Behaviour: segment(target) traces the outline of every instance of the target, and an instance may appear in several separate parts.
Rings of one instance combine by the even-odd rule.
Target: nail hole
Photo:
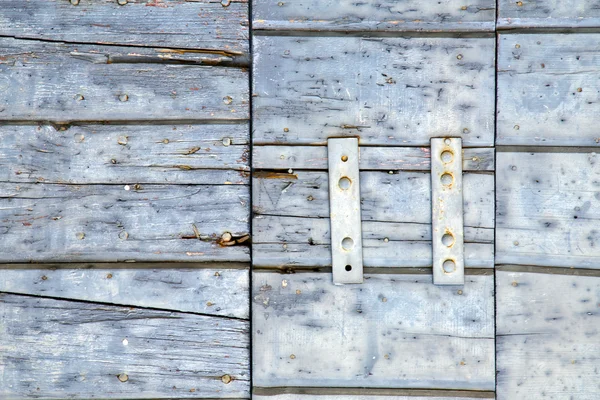
[[[456,265],[454,261],[452,260],[445,260],[443,263],[443,269],[445,273],[451,273],[455,271],[456,267]]]
[[[451,185],[453,181],[453,177],[452,175],[448,173],[444,173],[441,177],[441,183],[445,186],[449,186]]]
[[[441,155],[441,158],[444,163],[448,163],[452,161],[453,161],[454,156],[452,152],[450,151],[443,151]]]
[[[350,189],[349,188],[351,184],[351,180],[350,179],[346,177],[342,177],[339,181],[339,187],[344,190]]]
[[[444,142],[446,145],[450,145],[451,144],[451,140],[449,139],[445,139]]]
[[[444,245],[448,247],[452,246],[454,244],[455,240],[454,236],[452,234],[448,233],[447,233],[443,235],[441,240]]]
[[[348,157],[347,155],[343,155],[341,158],[341,159],[343,162],[347,162],[348,161]]]
[[[351,237],[347,237],[342,240],[342,246],[344,250],[348,250],[347,251],[352,249],[354,245],[353,239],[349,238]]]
[[[352,266],[350,265],[346,265],[345,268],[346,271],[350,272],[352,270]]]

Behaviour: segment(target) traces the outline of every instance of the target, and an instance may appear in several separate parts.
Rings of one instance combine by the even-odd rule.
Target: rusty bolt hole
[[[454,155],[452,151],[446,150],[441,153],[441,158],[442,162],[447,163],[449,163],[453,161],[454,157]]]
[[[448,259],[443,262],[442,266],[445,273],[453,273],[456,269],[456,265],[454,261],[449,259]]]
[[[451,233],[448,232],[442,236],[441,240],[443,245],[449,247],[453,246],[455,242],[455,238],[454,237]]]
[[[453,182],[454,178],[452,174],[448,173],[444,173],[441,177],[441,183],[445,186],[450,186]]]
[[[354,242],[352,238],[348,237],[345,237],[342,241],[342,245],[343,249],[347,251],[351,250],[354,246]]]

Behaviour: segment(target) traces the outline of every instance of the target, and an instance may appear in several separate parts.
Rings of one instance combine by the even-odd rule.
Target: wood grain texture
[[[380,0],[370,0],[362,2],[326,0],[308,0],[301,2],[290,1],[282,2],[275,0],[258,0],[253,2],[253,30],[310,31],[323,32],[327,31],[346,32],[398,32],[407,31],[430,32],[455,32],[494,31],[495,2],[488,0],[475,0],[467,4],[459,0],[431,1],[410,0],[406,1]]]
[[[496,275],[497,311],[497,346],[498,378],[497,399],[502,400],[519,400],[524,399],[591,400],[600,398],[600,276],[571,276],[522,272],[499,271]]]
[[[0,34],[4,36],[69,42],[198,49],[210,49],[237,52],[248,52],[248,4],[244,1],[230,2],[225,8],[220,1],[202,0],[187,1],[167,0],[128,0],[126,5],[120,6],[116,0],[79,0],[77,5],[73,5],[73,1],[49,0],[32,0],[21,2],[2,0],[0,4]]]
[[[596,128],[600,123],[600,102],[598,96],[600,85],[596,78],[600,72],[600,34],[535,34],[501,35],[499,40],[498,81],[498,113],[497,126],[498,132],[497,145],[598,146],[600,138]]]
[[[565,267],[598,268],[600,256],[600,232],[597,221],[600,217],[600,160],[595,153],[507,153],[499,152],[497,156],[497,204],[496,259],[498,263]]]
[[[0,60],[0,119],[7,121],[46,121],[65,122],[74,121],[209,120],[244,120],[249,118],[248,101],[248,73],[238,68],[213,67],[192,65],[173,65],[142,57],[130,56],[131,49],[112,46],[78,45],[0,38],[2,53]],[[125,62],[112,62],[110,58],[129,57]],[[156,59],[162,54],[160,49],[150,49]]]
[[[253,207],[254,213],[253,228],[253,246],[254,264],[266,267],[297,266],[331,266],[329,219],[328,180],[326,172],[306,171],[296,171],[292,174],[258,173],[254,174]],[[386,172],[362,171],[360,176],[363,229],[363,255],[364,265],[370,267],[422,267],[431,266],[431,182],[429,173],[409,171],[391,175]],[[467,267],[493,267],[494,189],[494,176],[485,174],[465,174],[463,179],[464,191],[465,259]]]
[[[32,126],[0,126],[0,163],[4,168],[0,169],[0,182],[31,182],[87,184],[110,183],[121,183],[228,184],[248,184],[249,128],[247,124],[235,125],[93,125],[74,126],[64,131],[50,125]]]
[[[253,151],[253,165],[255,169],[286,169],[327,170],[327,148],[323,146],[254,146]],[[429,147],[360,147],[360,170],[410,170],[431,171],[431,157]],[[494,171],[494,148],[468,148],[463,150],[463,171]]]
[[[244,186],[196,185],[138,185],[133,183],[129,185],[102,185],[22,184],[0,183],[0,228],[4,237],[0,246],[0,262],[31,262],[122,261],[126,260],[149,261],[249,261],[249,248],[245,245],[235,245],[235,238],[247,236],[249,231],[249,188]],[[222,246],[219,240],[226,231],[234,237]]]
[[[75,265],[68,269],[64,268],[57,269],[36,267],[31,269],[1,269],[0,274],[3,278],[0,282],[0,292],[51,297],[76,300],[188,312],[245,319],[249,318],[249,306],[248,302],[249,280],[248,269],[230,269],[228,264],[217,265],[209,264],[200,268],[196,265],[188,267],[182,265],[178,268],[164,268],[165,264],[155,264],[153,269],[141,268],[130,269],[131,263],[112,267],[107,265],[100,268],[84,265]]]
[[[331,282],[331,274],[303,273],[288,275],[256,271],[253,276],[253,374],[255,386],[375,387],[494,390],[494,290],[492,276],[467,276],[465,288],[434,286],[430,275],[366,275],[364,285],[334,286]]]
[[[0,377],[0,397],[49,399],[64,398],[144,399],[161,398],[249,398],[249,347],[248,322],[238,320],[161,311],[111,306],[0,294],[0,363],[2,370]],[[226,385],[221,378],[228,374],[232,380]]]
[[[447,136],[462,136],[465,147],[492,146],[494,142],[494,72],[495,44],[493,38],[416,38],[298,37],[259,37],[254,38],[253,100],[254,130],[254,144],[325,144],[328,137],[359,136],[361,145],[395,145],[428,146],[430,137]]]
[[[600,1],[596,0],[572,0],[567,2],[558,0],[528,0],[524,1],[504,0],[498,0],[499,15],[498,22],[498,29],[512,29],[527,28],[531,29],[550,28],[596,28],[600,27]]]

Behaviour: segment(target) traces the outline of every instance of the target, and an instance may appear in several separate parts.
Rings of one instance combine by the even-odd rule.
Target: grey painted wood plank
[[[319,394],[317,398],[314,394],[289,394],[267,395],[259,395],[253,394],[252,399],[255,400],[316,400],[314,399],[323,400],[382,400],[471,400],[475,398],[479,398],[494,399],[493,395],[486,397],[474,397],[454,396],[450,394],[445,395],[437,393],[429,393],[423,396],[418,395],[416,396],[410,394],[406,395],[351,395],[347,394],[331,395],[323,395]]]
[[[365,275],[365,285],[334,286],[331,282],[331,275],[324,273],[301,273],[286,275],[256,271],[253,276],[253,360],[254,385],[264,387],[298,386],[349,387],[377,387],[494,390],[494,321],[493,276],[468,276],[465,287],[433,286],[431,275]]]
[[[209,264],[202,267],[181,265],[177,268],[164,269],[165,264],[155,264],[153,269],[141,268],[130,268],[131,263],[112,267],[105,265],[101,268],[77,265],[67,268],[54,269],[50,266],[21,269],[1,269],[0,292],[61,298],[139,307],[145,307],[249,319],[249,274],[248,269],[232,269],[226,264],[219,265]]]
[[[497,145],[598,146],[600,139],[597,128],[600,123],[600,103],[597,98],[600,86],[596,78],[600,72],[600,34],[534,34],[500,35],[499,43],[498,78],[498,115],[497,124],[498,132]]]
[[[600,341],[599,332],[600,276],[571,276],[522,272],[499,271],[496,275],[497,302],[497,346],[498,378],[497,399],[502,400],[537,399],[548,398],[560,400],[576,399],[589,400],[600,398]]]
[[[0,35],[25,38],[51,40],[69,42],[161,47],[193,49],[211,49],[236,52],[248,52],[248,6],[246,1],[234,1],[223,7],[220,1],[200,0],[191,1],[161,0],[128,0],[126,5],[120,6],[116,0],[78,0],[70,1],[50,0],[32,0],[21,2],[2,0],[0,4]]]
[[[429,38],[285,37],[257,36],[254,41],[253,97],[254,133],[254,144],[325,144],[328,137],[358,136],[362,145],[393,145],[428,146],[430,137],[445,136],[462,136],[465,147],[492,146],[494,142],[494,72],[495,44],[493,38]]]
[[[111,46],[79,45],[0,38],[0,46],[3,50],[0,62],[0,119],[7,121],[47,121],[64,122],[75,121],[206,120],[243,120],[249,118],[248,101],[248,73],[239,68],[214,67],[193,65],[173,65],[165,63],[161,60],[155,61],[129,56],[131,49]],[[129,57],[125,62],[109,61],[118,56]],[[159,49],[152,49],[145,52],[154,52],[156,58],[161,54]]]
[[[510,153],[499,152],[497,156],[497,204],[496,259],[498,263],[565,267],[598,268],[600,231],[597,222],[600,217],[600,166],[598,156],[594,153],[528,153],[524,152]]]
[[[49,399],[64,398],[108,398],[112,399],[135,398],[141,399],[166,398],[249,398],[249,347],[248,322],[234,319],[211,317],[163,311],[101,305],[14,295],[0,294],[0,364],[3,372],[0,376],[0,397]]]
[[[256,215],[253,219],[253,266],[278,268],[285,267],[331,267],[330,230],[329,218],[288,217]],[[432,267],[431,224],[382,222],[378,221],[363,221],[363,263],[365,267]],[[464,254],[466,268],[494,268],[494,259],[493,228],[466,228]]]
[[[529,0],[525,1],[503,0],[499,0],[498,5],[498,29],[533,28],[596,28],[600,27],[600,1],[596,0],[572,0],[567,2],[556,0]]]
[[[451,0],[442,2],[411,0],[401,2],[386,0],[370,0],[358,3],[347,0],[338,1],[330,0],[310,0],[300,3],[292,1],[258,0],[253,2],[253,30],[280,30],[324,32],[328,31],[347,32],[400,32],[405,31],[432,32],[453,32],[494,31],[495,2],[488,0],[474,0],[469,5],[459,0]]]
[[[322,146],[253,146],[253,165],[255,169],[290,169],[327,170],[327,148]],[[430,171],[430,147],[360,147],[360,169],[367,170],[413,170]],[[463,171],[494,171],[494,148],[468,148],[463,150]]]
[[[220,125],[92,125],[74,126],[64,131],[50,125],[32,126],[0,126],[0,165],[5,166],[0,171],[0,182],[31,182],[93,184],[104,183],[132,183],[221,184],[249,184],[248,146],[249,128],[248,124]]]
[[[249,235],[249,190],[247,186],[195,185],[140,185],[132,183],[127,185],[101,185],[25,184],[0,183],[0,190],[3,194],[0,200],[0,228],[4,237],[0,246],[0,262],[71,262],[82,261],[111,262],[128,260],[147,261],[249,261],[247,241],[238,245],[236,240]],[[230,233],[226,239],[224,244],[221,237],[226,233]]]

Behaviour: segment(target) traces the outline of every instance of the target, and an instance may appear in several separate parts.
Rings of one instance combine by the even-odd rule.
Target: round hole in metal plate
[[[349,237],[345,237],[342,241],[342,246],[344,250],[350,250],[352,249],[354,245],[354,240]]]
[[[345,268],[346,271],[350,272],[352,270],[352,266],[350,265],[346,265]]]
[[[352,182],[351,181],[348,177],[343,177],[339,180],[338,184],[339,186],[342,190],[346,190],[350,188]]]
[[[448,247],[450,247],[455,243],[455,239],[453,235],[451,233],[447,233],[443,235],[441,239],[442,243],[443,244]]]
[[[441,153],[441,160],[445,163],[449,163],[453,161],[454,156],[453,152],[446,150]]]
[[[441,177],[441,183],[445,186],[450,186],[453,182],[453,175],[449,173],[444,173]]]
[[[453,273],[456,269],[456,265],[454,261],[449,259],[443,262],[443,269],[445,273]]]

